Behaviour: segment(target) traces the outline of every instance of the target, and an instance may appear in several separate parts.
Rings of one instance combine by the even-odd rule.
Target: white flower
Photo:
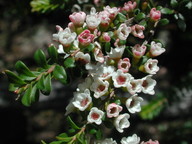
[[[107,53],[111,59],[120,59],[122,57],[125,47],[124,45],[116,48],[111,48],[111,49],[110,53]]]
[[[150,77],[152,77],[152,75],[149,75],[143,78],[142,79],[143,83],[142,81],[142,92],[146,94],[154,95],[155,93],[154,88],[156,84],[156,81]]]
[[[72,104],[81,111],[84,111],[89,105],[92,101],[92,99],[90,95],[90,91],[87,89],[83,92],[76,92],[74,95],[74,102],[73,100]]]
[[[129,73],[125,73],[120,69],[118,69],[116,73],[115,71],[112,75],[112,79],[114,83],[114,87],[118,88],[121,87],[126,87],[129,81],[133,78]]]
[[[127,137],[123,137],[121,140],[121,144],[139,144],[140,140],[140,136],[139,138],[136,134],[133,134],[133,135],[126,138]]]
[[[95,60],[101,63],[105,62],[104,61],[104,56],[102,52],[100,44],[97,42],[95,42],[95,46],[96,46],[94,50],[94,54]]]
[[[86,3],[89,1],[87,0],[77,0],[79,4]]]
[[[162,48],[162,44],[160,43],[155,43],[153,40],[151,43],[150,53],[152,57],[158,56],[165,52],[165,48]]]
[[[59,42],[65,46],[69,46],[75,39],[77,35],[75,32],[70,32],[72,31],[68,28],[67,28],[64,30],[63,30],[57,26],[58,27],[57,30],[58,28],[58,33],[57,34],[53,34],[53,40],[55,40]]]
[[[59,47],[57,51],[59,54],[65,54],[63,47],[63,45],[62,45],[57,46]]]
[[[108,12],[109,14],[109,18],[114,19],[118,13],[119,12],[119,8],[115,7],[111,8],[110,6],[106,6],[105,8],[104,6],[104,11]]]
[[[87,15],[86,18],[86,22],[89,29],[93,30],[97,28],[101,21],[101,20],[98,16],[96,12],[96,10],[93,6],[91,9],[90,15]]]
[[[90,62],[90,55],[88,53],[84,54],[83,52],[79,52],[75,55],[75,59],[81,63],[82,64],[86,64]]]
[[[115,72],[115,67],[111,66],[108,66],[104,65],[102,66],[98,69],[97,74],[98,75],[100,79],[106,80],[110,78],[113,74],[114,70]]]
[[[104,116],[104,112],[100,110],[96,107],[95,107],[91,108],[91,109],[88,116],[87,117],[87,121],[90,123],[97,123],[95,124],[100,125],[102,122],[102,117]]]
[[[125,113],[120,115],[116,118],[115,119],[114,124],[118,132],[119,131],[121,133],[123,133],[124,129],[124,128],[128,128],[130,125],[130,123],[128,119],[130,118],[130,115],[127,113]]]
[[[107,138],[103,140],[100,140],[93,143],[95,144],[117,144],[117,142],[111,138]]]
[[[148,59],[146,63],[144,64],[144,68],[145,72],[149,73],[150,74],[155,74],[159,71],[159,67],[157,66],[158,60],[156,59]]]
[[[101,25],[106,26],[108,26],[110,22],[109,13],[107,11],[103,11],[99,13],[99,17],[101,20]]]
[[[140,104],[142,100],[143,102],[143,98],[137,96],[137,94],[136,94],[132,96],[126,100],[126,106],[129,112],[131,113],[140,112],[141,111],[141,107]]]
[[[75,109],[75,108],[73,104],[72,103],[74,99],[75,98],[73,98],[66,107],[66,110],[65,115],[67,115],[76,110]]]
[[[79,84],[78,85],[77,91],[81,91],[81,92],[85,90],[86,89],[90,89],[90,85],[92,84],[92,78],[90,77],[86,77],[84,82]]]
[[[117,31],[117,35],[120,40],[126,40],[129,35],[131,32],[131,27],[126,27],[128,26],[124,23],[120,25]]]
[[[108,81],[104,81],[100,79],[95,79],[90,88],[94,93],[94,97],[97,98],[101,97],[102,96],[108,92],[109,82]]]
[[[130,94],[135,95],[133,94],[141,92],[142,88],[141,84],[142,84],[143,81],[140,79],[131,79],[128,83],[127,88],[127,90]]]
[[[106,109],[107,115],[108,118],[117,117],[122,110],[123,108],[115,103],[112,103],[108,105]]]
[[[72,14],[74,12],[80,12],[81,11],[81,7],[77,4],[74,4],[71,10]]]

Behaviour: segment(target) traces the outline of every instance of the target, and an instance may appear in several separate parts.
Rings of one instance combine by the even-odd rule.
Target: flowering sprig
[[[51,79],[54,78],[65,84],[69,82],[69,76],[73,80],[75,76],[71,75],[70,72],[76,72],[78,77],[82,75],[86,78],[84,82],[78,85],[73,97],[66,108],[66,115],[70,115],[71,113],[80,114],[82,120],[81,124],[84,127],[80,128],[70,119],[69,120],[74,129],[73,135],[66,133],[57,137],[58,142],[77,143],[90,143],[93,141],[96,143],[117,143],[112,139],[103,139],[101,135],[101,126],[106,126],[105,123],[111,124],[118,132],[123,133],[125,129],[130,126],[129,120],[133,114],[141,111],[141,104],[143,100],[141,93],[155,95],[155,89],[156,81],[151,77],[159,71],[158,60],[154,58],[165,51],[161,43],[157,42],[152,39],[155,29],[161,19],[161,12],[154,7],[139,9],[145,3],[140,3],[129,1],[122,7],[114,7],[106,6],[102,12],[97,12],[93,6],[89,14],[82,12],[75,12],[69,16],[70,22],[65,30],[61,26],[56,26],[57,33],[53,34],[53,39],[59,46],[52,45],[47,49],[51,59],[47,60],[43,51],[39,50],[35,53],[35,60],[41,68],[36,72],[32,72],[21,62],[16,63],[16,69],[19,74],[18,76],[9,71],[5,71],[11,83],[12,89],[15,93],[20,95],[21,100],[24,105],[29,106],[38,99],[40,90],[43,94],[49,94],[51,90]],[[122,138],[121,143],[123,144],[131,142],[136,144],[141,141],[136,135],[126,138]],[[133,72],[144,73],[144,77],[139,77]],[[116,91],[122,91],[127,94],[123,96]],[[158,143],[150,140],[148,143]],[[93,136],[87,138],[89,133]]]

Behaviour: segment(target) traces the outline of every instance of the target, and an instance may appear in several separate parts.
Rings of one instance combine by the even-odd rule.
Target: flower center
[[[81,102],[81,106],[83,107],[86,106],[89,101],[87,97],[85,100],[84,98]]]
[[[148,85],[147,81],[145,79],[142,84],[143,87],[147,87]]]
[[[113,114],[118,110],[114,107],[110,109],[110,113]]]
[[[124,84],[126,80],[126,78],[122,76],[119,76],[117,79],[117,83],[120,85]]]
[[[121,67],[125,69],[127,68],[127,64],[126,63],[122,63]]]
[[[91,114],[91,118],[95,120],[97,120],[99,118],[99,114],[94,112]]]
[[[98,92],[101,92],[105,90],[105,86],[103,85],[99,85],[97,89]]]

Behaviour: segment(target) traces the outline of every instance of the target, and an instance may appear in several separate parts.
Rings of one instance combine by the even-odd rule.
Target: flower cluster
[[[58,52],[63,55],[65,59],[70,57],[74,59],[77,64],[84,70],[86,70],[87,77],[86,77],[84,82],[79,84],[73,98],[66,108],[66,113],[67,115],[73,112],[80,111],[85,113],[87,124],[93,124],[100,125],[105,121],[110,121],[114,126],[118,132],[123,133],[125,128],[130,127],[130,115],[141,111],[141,105],[143,98],[139,94],[143,93],[151,95],[155,94],[154,88],[157,82],[152,77],[159,71],[158,60],[153,58],[162,54],[165,50],[160,42],[158,42],[148,39],[148,35],[149,28],[148,28],[140,22],[134,21],[136,15],[134,11],[137,7],[137,3],[129,1],[121,8],[106,6],[103,11],[97,13],[95,8],[91,8],[90,14],[87,14],[81,11],[79,12],[75,12],[69,16],[70,22],[67,28],[64,29],[59,26],[55,26],[58,32],[53,35],[53,39],[59,43],[59,47]],[[161,18],[161,13],[153,7],[145,18],[148,19],[148,23],[155,25]],[[126,138],[122,138],[121,144],[129,144],[127,143],[137,144],[140,142],[140,138],[135,134],[134,135]],[[106,140],[95,142],[103,144],[110,143],[117,144],[113,139],[104,139]],[[150,140],[150,141],[146,142],[142,142],[142,144],[159,144]],[[144,73],[144,77],[140,77],[133,72]],[[118,89],[126,93],[126,95],[120,95],[117,91]]]

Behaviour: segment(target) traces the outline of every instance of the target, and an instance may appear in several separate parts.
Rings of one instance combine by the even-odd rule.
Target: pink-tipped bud
[[[145,27],[141,25],[135,24],[137,25],[134,25],[130,28],[132,28],[132,34],[136,37],[143,39],[144,37],[144,33],[143,32],[145,29]]]
[[[75,12],[69,16],[69,18],[74,25],[77,26],[82,26],[84,23],[86,16],[87,15],[83,12]]]
[[[121,9],[126,11],[129,12],[134,10],[136,6],[136,2],[128,1],[129,2],[125,3],[123,8]]]
[[[91,31],[87,30],[84,30],[78,37],[79,42],[82,46],[86,46],[90,44],[93,40],[94,39],[94,35],[89,32]]]
[[[157,20],[161,19],[161,13],[158,9],[157,11],[156,8],[152,8],[150,12],[150,18],[154,21],[159,21]]]
[[[102,39],[103,37],[104,42],[110,42],[111,39],[108,33],[106,32],[102,34]]]

